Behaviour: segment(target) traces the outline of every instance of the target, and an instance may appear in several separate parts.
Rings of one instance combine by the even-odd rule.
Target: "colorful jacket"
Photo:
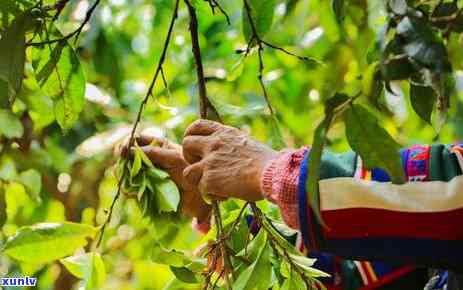
[[[462,244],[463,238],[463,228],[460,223],[463,219],[463,145],[417,145],[400,151],[403,166],[408,182],[401,185],[390,184],[389,177],[385,171],[379,168],[365,169],[358,155],[353,152],[341,154],[325,151],[322,157],[319,186],[319,195],[321,215],[326,227],[322,227],[314,217],[312,210],[307,205],[307,196],[305,185],[308,176],[307,165],[310,155],[310,149],[304,148],[299,150],[282,152],[265,170],[262,180],[262,189],[267,198],[279,206],[284,220],[291,227],[301,230],[304,243],[311,252],[328,252],[344,258],[359,260],[372,260],[399,261],[438,268],[448,268],[459,269],[463,256]]]

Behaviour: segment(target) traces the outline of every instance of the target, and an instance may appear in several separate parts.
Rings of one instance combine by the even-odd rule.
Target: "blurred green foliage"
[[[81,282],[89,288],[108,289],[198,289],[197,285],[184,283],[174,277],[172,270],[181,276],[184,262],[168,267],[162,257],[181,259],[173,249],[180,249],[190,256],[206,239],[191,229],[188,221],[181,221],[177,227],[153,227],[132,200],[121,199],[117,204],[103,240],[101,255],[79,252],[60,263],[47,260],[69,254],[71,250],[53,246],[54,241],[50,241],[49,248],[14,248],[30,238],[31,225],[42,223],[40,229],[65,240],[73,236],[78,246],[88,231],[74,224],[81,223],[92,229],[105,221],[107,209],[116,193],[117,182],[113,170],[112,148],[127,136],[160,56],[173,7],[172,0],[102,0],[75,42],[73,37],[64,42],[38,45],[32,43],[59,38],[78,29],[94,2],[88,0],[58,1],[66,6],[52,25],[51,18],[56,12],[53,0],[1,0],[0,5],[0,242],[0,277],[28,275],[38,277],[38,289],[78,289]],[[306,62],[267,46],[263,50],[263,80],[277,116],[269,114],[258,79],[259,61],[256,47],[245,53],[251,31],[243,11],[243,1],[218,1],[230,17],[230,26],[218,9],[214,15],[206,1],[192,1],[198,14],[201,47],[209,96],[226,123],[247,131],[260,141],[279,147],[283,141],[292,148],[312,143],[316,128],[325,117],[325,102],[339,91],[354,98],[366,119],[386,130],[380,132],[391,146],[437,142],[448,143],[463,139],[463,1],[298,0],[248,1],[257,13],[259,37],[272,44],[316,61]],[[141,124],[143,130],[180,142],[185,127],[197,117],[198,102],[195,67],[191,52],[188,11],[182,2],[163,70],[167,82],[159,78],[152,97],[148,101]],[[370,154],[375,148],[361,149],[366,140],[351,112],[347,128],[340,115],[334,118],[324,141],[331,150],[341,151],[350,149],[347,136],[356,140],[356,149]],[[291,271],[285,271],[283,289],[291,289],[302,284]],[[222,205],[231,216],[243,204],[238,201],[230,201]],[[266,201],[258,205],[270,216],[279,218],[275,208]],[[32,262],[23,257],[34,251],[41,260]],[[258,250],[259,257],[267,255],[267,245]],[[7,243],[7,239],[16,234],[16,244]],[[387,148],[378,153],[379,158],[390,152]],[[375,139],[374,146],[380,146],[381,140]],[[167,248],[163,253],[157,245]]]

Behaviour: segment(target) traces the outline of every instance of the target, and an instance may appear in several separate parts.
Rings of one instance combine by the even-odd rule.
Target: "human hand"
[[[183,173],[188,164],[183,157],[182,152],[182,148],[180,145],[169,142],[168,140],[147,135],[142,135],[136,138],[136,142],[147,156],[149,157],[152,163],[164,170],[168,173],[179,189],[181,194],[181,210],[185,215],[198,218],[198,220],[206,220],[210,214],[210,206],[202,199],[200,194],[196,185],[190,183],[184,178]],[[116,149],[115,154],[120,155],[124,155],[128,154],[128,140]],[[153,143],[159,146],[152,146]]]
[[[278,153],[269,147],[251,138],[244,132],[236,128],[225,126],[213,121],[199,120],[191,124],[185,133],[183,144],[183,155],[186,161],[191,164],[184,170],[183,174],[190,184],[197,185],[202,194],[215,196],[220,199],[233,197],[249,201],[255,201],[263,198],[260,186],[260,182],[265,166],[275,158]]]

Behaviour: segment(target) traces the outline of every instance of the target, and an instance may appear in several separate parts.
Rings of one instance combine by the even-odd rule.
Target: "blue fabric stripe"
[[[315,268],[325,272],[331,275],[332,276],[321,279],[322,282],[331,284],[334,283],[335,273],[336,275],[335,260],[335,256],[331,254],[325,253],[319,252],[321,253],[309,253],[308,257],[317,259],[313,266]]]
[[[432,289],[444,289],[444,286],[447,284],[448,280],[448,271],[442,270],[441,271],[439,274],[439,279],[434,288]]]
[[[382,169],[378,168],[373,168],[371,172],[371,177],[373,181],[384,182],[389,182],[390,180],[390,178],[387,172]]]
[[[372,267],[376,275],[379,279],[395,271],[403,266],[401,263],[399,266],[399,264],[395,266],[388,263],[378,262],[374,261],[370,261]]]
[[[403,149],[401,152],[401,158],[402,164],[404,171],[405,174],[408,179],[407,168],[408,161],[409,155],[409,149]]]
[[[413,264],[423,264],[436,267],[451,268],[460,265],[463,258],[463,241],[454,241],[419,239],[383,238],[364,238],[360,239],[326,239],[324,245],[324,251],[334,253],[342,257],[346,257],[350,259],[368,260],[375,260],[375,259],[407,262]]]
[[[309,155],[309,150],[306,150],[303,161],[300,166],[300,172],[297,189],[298,199],[298,212],[300,227],[301,234],[305,245],[307,249],[311,249],[310,241],[309,236],[309,223],[310,223],[308,215],[307,203],[306,182],[308,174],[307,165],[308,167],[308,162],[310,154]]]

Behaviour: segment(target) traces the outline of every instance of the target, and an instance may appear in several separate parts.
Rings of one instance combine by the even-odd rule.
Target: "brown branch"
[[[92,6],[87,10],[86,15],[83,22],[81,23],[77,29],[70,33],[60,38],[56,39],[47,40],[42,42],[31,42],[26,44],[26,46],[40,46],[48,44],[51,44],[63,41],[67,41],[73,37],[75,37],[75,41],[74,42],[76,43],[81,33],[85,26],[90,20],[95,10],[101,1],[102,0],[96,0]],[[57,8],[59,12],[60,13],[61,13],[59,9],[60,8]]]
[[[259,81],[266,103],[271,115],[274,115],[274,111],[269,98],[263,79],[263,74],[264,66],[263,57],[262,53],[264,48],[262,41],[258,35],[256,27],[254,21],[251,16],[251,9],[247,1],[248,0],[243,0],[246,12],[250,25],[252,34],[248,43],[246,51],[246,56],[249,52],[252,44],[255,39],[258,48],[259,70],[258,77]]]
[[[205,0],[209,5],[211,9],[213,14],[215,14],[215,8],[219,8],[218,9],[223,16],[225,17],[228,24],[229,25],[231,25],[231,22],[229,17],[227,13],[223,8],[218,2],[217,0]]]
[[[284,48],[280,47],[261,39],[260,41],[266,46],[267,46],[275,50],[277,50],[286,54],[293,57],[297,58],[302,61],[306,62],[310,64],[321,64],[321,62],[313,58],[305,56],[302,56],[289,51]]]
[[[188,0],[184,0],[189,12],[190,18],[190,31],[192,43],[192,50],[195,62],[198,81],[199,105],[200,117],[204,119],[208,119],[210,110],[215,111],[216,115],[218,116],[217,112],[210,102],[207,96],[206,81],[205,79],[199,43],[198,28],[198,22],[196,12],[193,6]],[[230,272],[232,280],[234,275],[231,260],[226,248],[225,241],[222,237],[224,236],[223,229],[223,224],[218,201],[214,200],[212,202],[212,209],[217,230],[217,241],[219,244],[225,270],[225,278],[228,289],[231,289],[231,284],[229,274]]]
[[[180,0],[176,0],[168,31],[160,58],[158,62],[156,70],[149,87],[147,92],[139,108],[136,119],[131,132],[128,146],[129,148],[133,145],[134,141],[135,134],[140,121],[145,106],[150,96],[152,96],[154,87],[157,79],[161,72],[163,63],[164,63],[167,51],[173,32],[173,28],[178,15],[178,11],[179,5]],[[110,222],[114,208],[116,202],[120,196],[122,189],[122,182],[128,173],[128,169],[126,169],[126,165],[128,156],[124,161],[123,172],[118,182],[117,188],[117,192],[112,202],[108,212],[107,218],[101,227],[100,234],[96,247],[99,247],[103,237],[106,226]]]
[[[191,36],[192,46],[192,51],[194,58],[196,66],[196,70],[198,81],[199,107],[200,117],[204,119],[208,119],[208,101],[206,85],[206,81],[204,75],[204,71],[202,62],[200,46],[199,45],[198,26],[198,22],[196,12],[189,0],[185,0],[190,16],[190,22],[189,26]]]
[[[55,3],[54,8],[56,11],[55,15],[53,17],[52,21],[56,21],[70,0],[60,0]]]
[[[317,60],[305,56],[301,56],[296,54],[276,45],[270,43],[264,40],[258,35],[257,28],[253,19],[251,15],[252,10],[247,1],[248,0],[243,0],[244,6],[246,13],[251,29],[251,36],[248,42],[247,47],[245,51],[245,57],[248,55],[254,42],[256,43],[258,49],[259,69],[258,77],[261,88],[268,108],[271,114],[274,115],[274,110],[270,102],[270,100],[263,78],[264,65],[263,56],[264,45],[275,50],[282,52],[290,56],[295,57],[302,61],[315,64],[320,64]]]

